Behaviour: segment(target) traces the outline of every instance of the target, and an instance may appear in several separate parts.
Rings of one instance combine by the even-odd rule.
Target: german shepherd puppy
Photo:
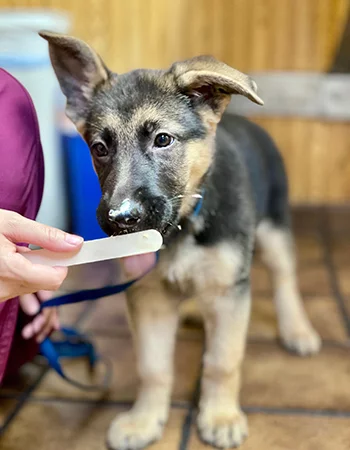
[[[206,343],[197,423],[200,436],[207,443],[219,448],[238,447],[247,435],[247,421],[239,405],[240,375],[251,305],[250,272],[255,237],[261,247],[264,260],[272,272],[281,340],[286,348],[301,355],[315,354],[320,348],[320,339],[307,318],[298,289],[289,213],[287,180],[281,156],[270,137],[261,128],[242,117],[223,114],[232,94],[240,94],[261,105],[255,82],[244,74],[211,57],[201,56],[173,64],[168,70],[137,70],[124,74],[113,74],[86,43],[72,37],[42,31],[41,36],[48,41],[52,64],[67,102],[66,112],[90,147],[93,163],[101,185],[102,197],[97,213],[100,226],[109,235],[134,232],[152,228],[162,233],[165,245],[156,268],[127,292],[128,307],[137,355],[137,366],[141,384],[136,402],[130,411],[117,417],[111,424],[108,435],[108,446],[114,450],[140,449],[159,439],[168,416],[173,378],[173,355],[181,301],[196,297],[204,320]],[[202,204],[197,207],[200,195]]]

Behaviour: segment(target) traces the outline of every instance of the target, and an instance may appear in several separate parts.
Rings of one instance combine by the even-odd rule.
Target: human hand
[[[43,309],[38,315],[40,308],[40,303],[48,300],[52,298],[52,292],[48,291],[39,291],[35,294],[26,294],[19,297],[21,309],[29,316],[35,316],[32,321],[25,326],[22,331],[22,337],[25,339],[30,339],[35,337],[37,342],[40,343],[53,331],[59,330],[60,325],[57,307]]]
[[[58,289],[66,277],[67,273],[67,268],[59,267],[51,267],[32,263],[22,256],[24,252],[31,251],[28,248],[17,245],[19,243],[25,243],[37,245],[51,251],[71,252],[75,250],[78,251],[83,243],[83,238],[69,234],[55,228],[27,219],[16,213],[0,209],[0,302],[18,296],[44,290],[54,291]]]

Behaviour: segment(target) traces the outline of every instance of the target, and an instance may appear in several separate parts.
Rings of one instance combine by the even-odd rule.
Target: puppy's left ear
[[[210,56],[200,56],[194,58],[173,64],[169,71],[174,77],[175,82],[180,90],[191,97],[198,100],[200,104],[206,104],[210,106],[219,119],[230,100],[230,96],[234,94],[239,94],[262,106],[263,102],[257,94],[257,85],[249,76],[234,69]]]

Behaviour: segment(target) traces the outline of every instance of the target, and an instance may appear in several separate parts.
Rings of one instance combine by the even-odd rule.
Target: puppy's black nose
[[[142,205],[139,203],[129,199],[125,199],[118,208],[109,210],[108,217],[109,221],[115,223],[118,227],[123,229],[130,228],[136,225],[140,221],[142,213]]]

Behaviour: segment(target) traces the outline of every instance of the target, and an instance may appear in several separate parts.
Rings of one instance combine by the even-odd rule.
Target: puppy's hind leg
[[[288,225],[275,225],[272,220],[263,220],[257,229],[257,240],[260,247],[261,247],[263,260],[271,271],[275,294],[274,299],[278,318],[280,335],[282,342],[286,348],[297,353],[302,356],[313,354],[319,352],[321,345],[321,341],[319,336],[312,326],[305,311],[301,297],[297,286],[296,263],[295,259],[293,238]]]

